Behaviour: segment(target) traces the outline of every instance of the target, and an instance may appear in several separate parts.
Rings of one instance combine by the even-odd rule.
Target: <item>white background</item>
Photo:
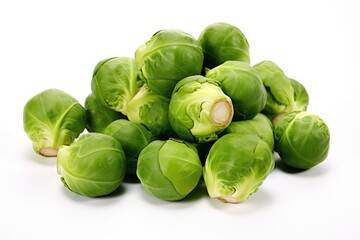
[[[0,93],[1,103],[0,130],[0,239],[122,239],[126,238],[191,239],[360,239],[360,192],[359,121],[358,114],[360,107],[359,71],[360,65],[359,8],[355,0],[301,1],[194,1],[106,1],[27,1],[13,0],[0,2]],[[47,88],[58,88],[69,93],[83,103],[90,90],[90,83],[93,69],[97,62],[105,58],[116,56],[133,56],[135,49],[150,38],[156,31],[165,28],[177,28],[192,34],[196,39],[206,26],[217,21],[228,22],[240,28],[246,36],[250,44],[251,65],[263,60],[271,60],[277,63],[288,76],[296,79],[304,84],[310,95],[309,111],[316,113],[325,120],[331,131],[331,148],[326,161],[312,169],[298,173],[288,173],[276,167],[257,192],[241,205],[226,204],[208,197],[205,188],[200,186],[183,202],[167,202],[156,199],[146,194],[138,183],[124,183],[116,193],[104,198],[90,198],[77,195],[64,188],[56,172],[56,159],[40,157],[33,152],[30,141],[23,130],[22,121],[23,108],[28,99]]]

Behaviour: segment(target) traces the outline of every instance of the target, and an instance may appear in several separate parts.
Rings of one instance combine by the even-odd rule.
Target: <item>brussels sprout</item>
[[[86,129],[90,132],[103,132],[103,131],[109,124],[115,120],[120,119],[126,118],[126,116],[125,116],[119,112],[113,110],[106,106],[102,105],[98,99],[96,99],[95,95],[91,93],[87,97],[85,101],[85,109],[86,113],[87,123]]]
[[[170,99],[155,93],[149,89],[147,84],[144,84],[137,93],[128,104],[127,111],[127,116],[130,121],[144,125],[148,129],[157,137],[162,138],[168,138],[172,131],[168,116]]]
[[[233,116],[233,107],[231,99],[223,92],[217,82],[214,80],[206,78],[200,75],[196,75],[185,78],[178,83],[175,88],[169,106],[169,117],[170,123],[174,131],[180,138],[190,142],[197,142],[202,143],[212,141],[217,139],[219,134],[230,124]]]
[[[309,97],[308,93],[303,84],[296,80],[291,78],[289,78],[292,86],[294,90],[294,102],[293,111],[306,111],[309,104]]]
[[[197,152],[196,147],[184,141],[175,139],[170,139],[168,140],[155,140],[145,147],[141,152],[138,159],[137,174],[143,188],[148,194],[163,200],[167,200],[172,201],[184,199],[197,185],[202,175],[202,166]]]
[[[135,59],[139,69],[141,78],[147,83],[150,89],[156,93],[169,98],[177,82],[185,77],[193,75],[200,74],[202,70],[203,58],[203,54],[202,49],[197,40],[187,33],[179,30],[168,30],[167,29],[156,32],[146,44],[139,47],[135,53]]]
[[[125,119],[118,119],[109,124],[105,129],[104,133],[112,136],[118,140],[121,144],[125,153],[126,158],[127,162],[126,173],[135,175],[136,173],[137,162],[138,156],[143,148],[151,142],[155,140],[155,138],[153,134],[141,124],[135,123]]]
[[[285,114],[294,111],[306,111],[309,100],[308,95],[304,86],[299,82],[295,80],[288,78],[280,67],[271,61],[264,61],[254,65],[254,68],[258,73],[267,91],[267,101],[263,113],[267,115],[271,120],[275,119],[279,115],[281,116]]]
[[[213,68],[229,60],[236,60],[245,62],[250,63],[249,49],[249,45],[247,40],[244,34],[236,27],[227,23],[220,22],[209,25],[205,28],[200,35],[198,40],[202,47],[204,54],[204,68]]]
[[[100,61],[95,67],[91,84],[92,91],[95,96],[103,105],[108,107],[125,115],[127,115],[126,108],[127,110],[127,105],[131,98],[135,95],[138,90],[139,86],[141,82],[138,78],[138,73],[134,59],[126,57],[113,57]]]
[[[118,188],[124,178],[126,166],[126,161],[124,152],[120,143],[114,138],[108,135],[97,133],[87,133],[79,137],[78,140],[69,146],[64,145],[60,147],[57,158],[57,170],[65,187],[76,193],[91,197],[103,196],[109,194]]]
[[[284,73],[280,67],[274,63],[270,61],[264,61],[254,65],[254,68],[258,73],[261,78],[263,83],[267,90],[267,101],[263,112],[272,120],[277,114],[291,111],[294,101],[294,90],[288,77]]]
[[[231,122],[229,126],[224,130],[222,134],[234,133],[253,134],[257,136],[261,139],[267,143],[272,151],[274,150],[274,142],[273,125],[269,118],[264,115],[265,114],[259,113],[253,119],[240,121],[235,121]]]
[[[275,150],[279,155],[283,163],[293,168],[304,169],[308,169],[313,167],[324,161],[327,157],[330,145],[330,132],[324,121],[318,116],[312,113],[305,111],[297,111],[286,114],[277,124],[274,131],[275,141]]]
[[[273,154],[267,143],[262,140],[257,136],[252,134],[229,133],[217,140],[211,148],[205,163],[203,175],[205,183],[208,193],[211,198],[217,198],[222,201],[228,203],[238,203],[246,201],[251,194],[255,193],[262,184],[274,167],[275,163]]]
[[[230,97],[232,101],[234,109],[234,119],[237,120],[251,119],[264,109],[266,102],[267,93],[261,79],[255,70],[248,63],[239,61],[227,61],[222,64],[212,69],[207,71],[205,77],[212,79],[215,79],[220,82],[220,86],[224,93]]]
[[[23,111],[23,125],[24,129],[32,143],[34,151],[39,154],[45,156],[56,156],[59,148],[62,145],[68,145],[72,143],[86,127],[86,117],[84,107],[74,98],[68,94],[58,89],[49,89],[39,93],[30,99],[26,104]]]

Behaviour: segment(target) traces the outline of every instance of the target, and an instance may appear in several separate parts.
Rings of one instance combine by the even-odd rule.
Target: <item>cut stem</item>
[[[223,127],[229,125],[232,119],[233,115],[233,107],[231,101],[226,100],[228,99],[224,99],[219,101],[214,104],[213,105],[210,112],[210,117],[213,124],[217,126]]]
[[[227,196],[220,196],[216,198],[220,199],[219,200],[225,203],[229,203],[236,204],[242,203],[243,202],[239,199],[233,197]]]
[[[57,149],[49,148],[43,148],[39,150],[39,153],[44,156],[47,157],[56,157],[58,152],[58,150]]]

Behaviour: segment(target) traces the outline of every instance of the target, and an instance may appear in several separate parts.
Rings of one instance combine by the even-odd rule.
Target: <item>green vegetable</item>
[[[91,197],[103,196],[109,194],[117,189],[121,183],[125,175],[126,163],[125,155],[121,145],[116,139],[108,135],[97,133],[88,133],[79,137],[78,140],[69,146],[61,146],[58,153],[57,160],[57,170],[65,187],[76,193]]]
[[[236,60],[245,62],[250,63],[249,49],[249,45],[247,40],[244,34],[236,27],[228,23],[218,22],[210,25],[205,28],[200,35],[198,40],[200,43],[204,53],[204,67],[211,69],[229,60]]]
[[[141,150],[151,142],[155,140],[154,135],[147,129],[143,125],[135,123],[125,119],[118,119],[111,123],[105,128],[104,133],[112,136],[118,140],[121,144],[125,153],[127,164],[126,172],[135,175],[136,173],[138,155],[140,154]]]
[[[137,175],[141,182],[143,189],[149,194],[160,199],[172,201],[183,199],[197,186],[202,174],[202,166],[195,146],[192,145],[181,140],[170,139],[168,140],[156,140],[152,142],[143,149],[140,154],[138,160]]]
[[[264,61],[255,65],[254,68],[258,73],[267,91],[267,100],[263,113],[267,115],[271,120],[277,121],[275,117],[280,117],[285,114],[294,111],[306,111],[309,102],[308,95],[304,86],[299,82],[295,80],[288,78],[280,67],[271,61]]]
[[[324,121],[318,116],[312,113],[305,111],[297,111],[286,114],[277,124],[274,131],[275,139],[275,149],[281,158],[282,162],[291,167],[301,169],[308,169],[313,167],[324,161],[327,157],[330,145],[330,132]]]
[[[267,143],[262,140],[257,136],[253,134],[230,133],[223,136],[218,140],[214,144],[211,148],[209,154],[205,163],[203,175],[208,193],[211,198],[217,198],[222,201],[228,203],[238,203],[246,201],[251,194],[255,193],[274,167],[274,157],[272,152]]]
[[[99,100],[101,104],[114,110],[120,112],[125,115],[127,115],[127,104],[137,92],[139,87],[141,83],[138,78],[138,73],[134,59],[126,57],[113,57],[100,61],[95,67],[93,73],[93,77],[91,83],[91,88],[94,95]]]
[[[306,111],[309,104],[309,96],[307,91],[303,84],[296,80],[291,78],[289,78],[292,86],[294,90],[294,100],[293,111]]]
[[[74,98],[68,94],[58,89],[49,89],[39,93],[30,99],[26,104],[23,111],[23,127],[29,138],[32,142],[33,148],[35,152],[44,156],[56,156],[59,148],[62,145],[69,145],[78,137],[80,133],[84,131],[86,124],[85,108]]]
[[[86,129],[90,132],[103,132],[103,131],[109,124],[115,120],[120,119],[127,118],[124,115],[108,107],[101,104],[99,100],[96,99],[95,95],[91,93],[87,97],[85,101],[85,108],[86,112],[87,124]]]
[[[274,150],[274,142],[273,125],[271,121],[264,114],[260,113],[253,117],[255,118],[249,120],[235,121],[231,122],[229,126],[223,131],[223,134],[234,133],[253,134],[259,137],[268,144],[271,150]]]
[[[263,61],[250,66],[249,43],[241,30],[235,26],[224,22],[216,22],[205,27],[197,39],[185,32],[177,29],[164,29],[155,33],[135,51],[133,57],[109,57],[98,62],[92,72],[91,92],[86,98],[83,107],[75,98],[58,89],[48,89],[36,95],[27,102],[23,111],[23,127],[31,141],[35,152],[44,156],[57,156],[57,171],[64,186],[75,193],[91,197],[105,196],[113,192],[121,185],[125,176],[130,180],[139,180],[144,191],[153,197],[168,201],[176,201],[186,198],[202,180],[210,197],[229,203],[244,202],[259,189],[274,167],[275,163],[274,153],[279,158],[279,166],[300,169],[309,169],[323,162],[327,157],[330,145],[330,132],[324,121],[317,115],[307,112],[309,94],[302,83],[287,76],[279,66],[271,61]]]
[[[224,93],[231,98],[234,108],[234,119],[237,120],[251,119],[264,109],[266,102],[267,93],[261,79],[255,70],[248,63],[239,61],[227,61],[222,64],[212,69],[207,71],[205,77],[216,80],[220,82],[220,86]]]
[[[172,132],[171,126],[170,124],[168,115],[169,111],[169,105],[170,99],[155,93],[148,88],[147,84],[144,84],[137,93],[131,100],[128,104],[127,109],[127,117],[131,122],[138,123],[143,125],[153,133],[156,137],[161,138],[168,138]]]
[[[178,83],[171,98],[169,108],[169,117],[170,123],[174,131],[180,138],[190,142],[198,142],[202,143],[216,140],[218,136],[231,122],[233,115],[233,107],[231,99],[226,95],[224,93],[217,82],[199,75],[196,75],[185,78]]]
[[[167,29],[156,32],[146,44],[141,46],[136,50],[135,59],[139,69],[141,78],[147,83],[150,89],[156,93],[169,98],[177,82],[185,77],[193,75],[200,74],[202,70],[203,58],[203,54],[202,49],[197,40],[187,33],[179,30],[170,30]]]

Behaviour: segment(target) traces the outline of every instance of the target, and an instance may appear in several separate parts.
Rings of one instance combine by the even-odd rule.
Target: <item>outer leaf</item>
[[[139,91],[128,104],[127,109],[128,115],[128,119],[133,122],[138,123],[144,125],[148,129],[156,136],[160,138],[168,138],[172,131],[168,116],[169,110],[169,105],[170,99],[155,93],[148,88],[147,84],[144,84]]]
[[[140,154],[138,160],[137,175],[141,182],[143,189],[149,194],[163,200],[178,200],[183,198],[183,196],[175,190],[173,185],[169,179],[164,175],[161,169],[159,159],[159,151],[165,143],[165,141],[155,140],[143,149]]]
[[[170,139],[166,141],[158,140],[152,142],[141,151],[138,161],[137,175],[145,191],[149,194],[163,200],[170,200],[168,201],[180,200],[186,197],[195,187],[199,182],[202,172],[202,168],[200,160],[195,147],[180,140]]]
[[[160,167],[163,173],[172,183],[177,192],[184,196],[188,195],[197,185],[202,174],[202,167],[196,148],[182,141],[177,141],[173,139],[167,141],[163,147],[159,151],[159,161]]]
[[[259,113],[254,118],[249,120],[235,121],[231,122],[229,126],[224,130],[223,134],[233,133],[252,134],[259,137],[268,144],[271,150],[274,150],[274,141],[273,126],[270,120],[263,114]]]
[[[292,110],[295,111],[306,111],[309,104],[309,96],[303,84],[302,85],[299,81],[290,78],[291,83],[294,90],[294,105]]]
[[[281,68],[273,62],[269,61],[264,61],[259,63],[254,66],[255,69],[258,73],[267,91],[267,102],[264,109],[264,113],[272,119],[274,117],[279,113],[292,111],[292,109],[294,102],[294,90],[291,83],[290,79],[287,77],[285,75]]]

